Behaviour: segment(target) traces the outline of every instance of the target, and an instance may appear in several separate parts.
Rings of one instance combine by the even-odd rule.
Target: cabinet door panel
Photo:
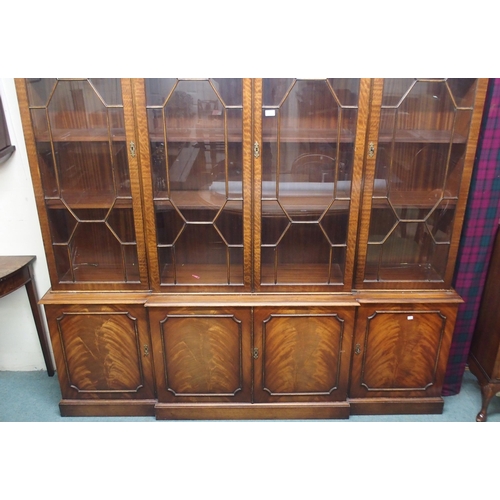
[[[255,310],[254,343],[254,355],[255,391],[254,398],[255,402],[275,402],[338,401],[346,399],[346,392],[354,309],[335,311],[324,309],[272,309],[259,308]]]
[[[355,333],[354,350],[350,391],[350,398],[366,397],[440,397],[441,391],[456,313],[456,306],[426,306],[411,305],[407,307],[389,307],[382,305],[378,307],[360,307]]]
[[[64,399],[154,399],[154,387],[148,330],[144,308],[123,306],[46,306],[47,315],[61,388]]]
[[[230,310],[194,309],[175,309],[164,311],[152,309],[150,315],[152,329],[157,382],[160,402],[175,402],[179,403],[196,402],[249,402],[251,398],[250,333],[250,312],[246,309]]]

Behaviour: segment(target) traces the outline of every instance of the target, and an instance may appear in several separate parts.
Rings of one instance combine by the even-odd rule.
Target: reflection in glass
[[[263,79],[263,92],[262,127],[263,131],[262,162],[261,284],[342,284],[344,278],[347,226],[350,204],[355,135],[358,111],[359,79],[302,80],[298,79]]]
[[[123,101],[120,79],[27,79],[28,95],[45,198],[59,281],[63,283],[72,282],[139,282],[138,263],[127,151],[125,139]]]
[[[472,105],[477,81],[473,79],[448,80],[444,79],[385,79],[384,84],[378,147],[375,171],[375,187],[373,195],[365,276],[366,281],[443,281],[447,256],[451,242],[453,224],[464,162],[466,143],[472,116]]]
[[[243,92],[242,79],[146,79],[146,99],[150,144],[152,176],[157,227],[157,240],[161,282],[165,285],[228,285],[243,283],[243,167],[242,137],[243,119]]]

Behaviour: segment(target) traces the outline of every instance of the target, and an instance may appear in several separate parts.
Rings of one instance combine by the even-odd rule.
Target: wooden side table
[[[33,316],[47,370],[49,376],[54,376],[55,369],[52,360],[47,336],[44,329],[38,305],[38,300],[36,291],[32,264],[36,258],[35,256],[0,256],[0,298],[5,296],[25,285],[27,292]]]

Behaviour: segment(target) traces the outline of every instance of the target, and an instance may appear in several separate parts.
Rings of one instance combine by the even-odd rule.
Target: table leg
[[[55,368],[52,359],[49,346],[48,339],[45,333],[39,309],[36,290],[32,278],[25,285],[27,291],[32,312],[34,318],[35,324],[47,370],[49,376],[53,376],[55,372]]]

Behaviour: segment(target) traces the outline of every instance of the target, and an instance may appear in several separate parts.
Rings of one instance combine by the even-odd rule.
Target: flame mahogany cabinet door
[[[252,378],[251,373],[251,308],[236,308],[212,307],[158,308],[152,307],[148,309],[152,334],[158,401],[156,412],[157,418],[177,418],[188,417],[190,411],[205,411],[205,418],[212,418],[214,414],[224,415],[224,407],[230,408],[232,403],[251,403]]]
[[[352,414],[377,413],[441,413],[443,406],[441,393],[451,339],[453,332],[458,304],[437,303],[433,304],[410,303],[397,305],[386,303],[360,305],[358,311],[353,346],[353,356],[349,395]]]
[[[346,402],[355,307],[341,309],[312,307],[306,308],[273,308],[261,307],[254,310],[254,402],[259,403],[338,403],[337,411],[348,416],[349,410]]]
[[[100,305],[46,305],[45,308],[47,316],[62,395],[60,406],[61,414],[67,416],[82,415],[154,415],[154,402],[155,398],[151,346],[147,321],[143,305],[130,304]]]

